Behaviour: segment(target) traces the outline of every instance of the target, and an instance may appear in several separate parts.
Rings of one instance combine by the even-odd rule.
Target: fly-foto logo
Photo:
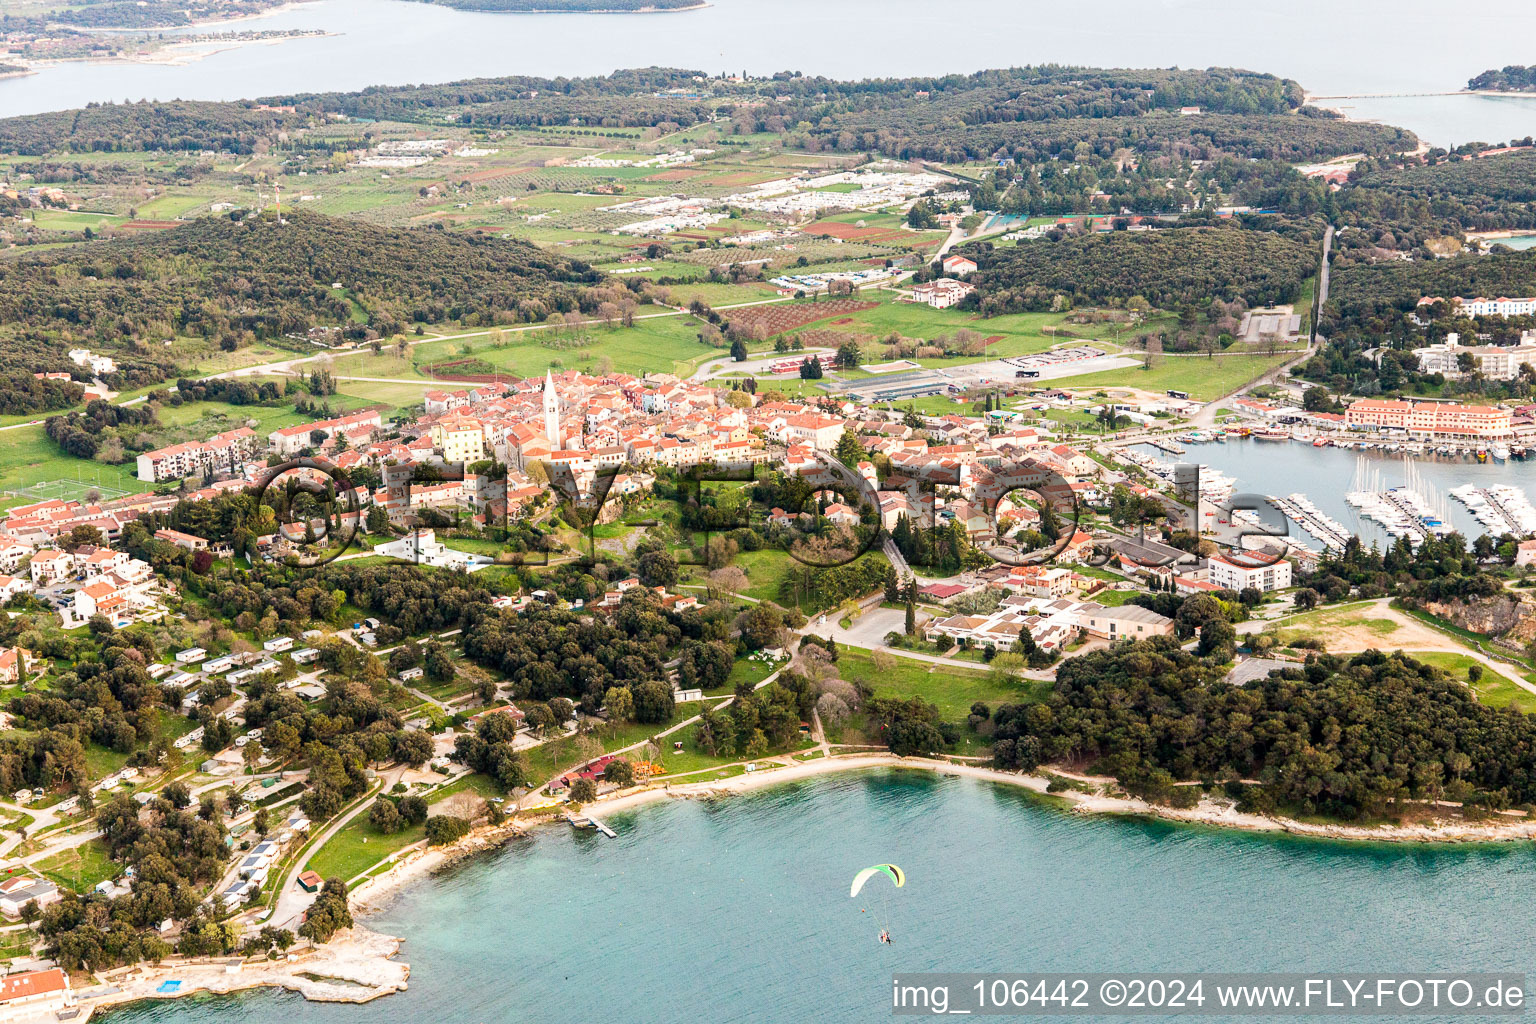
[[[671,492],[678,524],[692,544],[679,557],[680,564],[712,564],[712,544],[750,530],[752,543],[779,548],[809,570],[847,565],[888,542],[911,570],[955,568],[961,549],[1009,566],[1045,566],[1068,557],[1099,567],[1116,561],[1141,570],[1172,566],[1191,557],[1190,553],[1146,538],[1148,526],[1205,537],[1220,520],[1218,550],[1223,556],[1261,567],[1285,558],[1289,523],[1266,496],[1242,492],[1216,502],[1203,496],[1200,466],[1181,462],[1171,472],[1172,493],[1139,492],[1132,500],[1090,503],[1097,486],[1066,478],[1051,462],[1025,456],[960,462],[953,458],[907,459],[890,466],[883,479],[821,452],[794,465],[695,466],[670,476],[657,489]],[[503,562],[532,566],[550,565],[558,529],[573,528],[582,538],[579,551],[562,559],[590,565],[599,559],[597,530],[620,514],[636,491],[633,476],[611,467],[596,472],[565,464],[540,463],[542,488],[518,474],[518,501],[511,500],[509,469],[499,463],[481,464],[471,473],[464,464],[408,464],[383,466],[381,490],[371,495],[331,462],[306,457],[272,468],[257,491],[301,567],[322,566],[356,547],[370,503],[382,505],[391,524],[426,525],[447,536],[463,529],[504,546]],[[1117,540],[1093,539],[1090,532],[1105,514],[1122,533]],[[634,512],[622,517],[626,528],[662,526],[656,517]],[[421,562],[407,551],[400,560]]]

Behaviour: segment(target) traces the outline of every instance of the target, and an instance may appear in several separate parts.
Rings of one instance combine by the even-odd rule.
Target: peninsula
[[[1309,105],[1300,84],[1259,71],[1037,67],[867,82],[646,67],[585,79],[508,78],[218,102],[123,103],[0,121],[0,492],[0,711],[0,901],[10,962],[62,1008],[275,984],[317,999],[374,999],[406,985],[397,941],[357,927],[353,914],[434,867],[538,826],[615,831],[607,816],[646,801],[722,795],[822,773],[910,766],[1029,788],[1081,809],[1329,838],[1439,842],[1530,839],[1536,695],[1536,514],[1518,471],[1536,438],[1536,256],[1483,240],[1536,229],[1527,144],[1432,149],[1397,127],[1349,122]]]

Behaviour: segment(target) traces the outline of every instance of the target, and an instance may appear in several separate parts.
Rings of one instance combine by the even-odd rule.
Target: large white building
[[[1251,587],[1264,593],[1289,588],[1292,583],[1292,568],[1290,562],[1282,559],[1271,565],[1245,564],[1216,555],[1209,558],[1209,582],[1219,588],[1239,591]]]
[[[940,309],[952,307],[960,302],[974,290],[974,285],[951,278],[941,278],[934,281],[913,286],[912,293],[915,301]]]
[[[1471,358],[1474,368],[1486,378],[1496,380],[1511,380],[1518,376],[1522,365],[1536,365],[1536,345],[1523,344],[1516,346],[1463,346],[1458,344],[1452,335],[1446,342],[1417,349],[1414,353],[1418,360],[1421,373],[1441,373],[1449,377],[1456,377],[1462,373],[1460,357],[1464,353]]]
[[[255,454],[258,436],[247,426],[213,436],[207,442],[188,442],[141,454],[137,458],[137,475],[139,480],[149,482],[176,480],[195,474],[203,475],[215,470],[240,471],[247,459]]]
[[[327,439],[339,432],[348,433],[361,428],[379,428],[383,422],[379,410],[367,410],[327,420],[313,422],[274,430],[268,436],[269,442],[279,455],[287,456],[292,455],[313,444],[313,435],[317,433]]]
[[[1536,314],[1536,298],[1513,298],[1503,297],[1493,298],[1479,297],[1467,299],[1456,297],[1450,300],[1452,305],[1465,315],[1474,317],[1481,316],[1522,316]]]

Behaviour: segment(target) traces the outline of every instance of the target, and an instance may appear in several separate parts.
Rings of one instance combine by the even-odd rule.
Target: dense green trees
[[[1529,91],[1536,89],[1536,66],[1521,66],[1514,65],[1486,71],[1468,81],[1468,90]]]
[[[971,278],[978,290],[973,300],[985,314],[1050,310],[1060,295],[1077,304],[1100,304],[1141,296],[1153,305],[1166,308],[1209,304],[1212,299],[1241,299],[1251,306],[1294,301],[1303,282],[1316,272],[1319,257],[1310,237],[1232,228],[1177,229],[1070,236],[1057,241],[1039,240],[1011,247],[970,251],[980,268]]]
[[[1341,210],[1347,219],[1390,226],[1399,245],[1418,240],[1412,228],[1405,232],[1404,225],[1420,224],[1438,233],[1449,227],[1483,231],[1536,228],[1536,151],[1523,151],[1483,157],[1437,159],[1432,162],[1412,160],[1370,162],[1358,167],[1349,188],[1339,196]]]
[[[308,116],[258,109],[257,103],[224,103],[178,100],[116,104],[91,104],[84,108],[0,119],[0,151],[36,155],[64,152],[120,152],[144,150],[221,150],[241,154],[252,154],[258,141],[282,131],[295,129],[309,120]]]
[[[338,931],[352,926],[353,921],[348,904],[346,882],[337,877],[326,880],[316,899],[307,911],[304,922],[299,929],[299,935],[318,943],[326,942]]]
[[[595,282],[599,277],[583,265],[552,256],[528,243],[432,230],[394,230],[306,213],[292,213],[281,227],[269,218],[204,217],[176,230],[24,256],[0,267],[0,319],[9,331],[66,331],[104,346],[158,342],[173,334],[190,334],[242,343],[242,339],[271,338],[323,325],[363,332],[353,320],[354,306],[337,282],[370,314],[367,327],[380,334],[397,333],[413,323],[454,319],[487,324],[542,319],[551,312],[578,309],[579,299],[571,285]]]
[[[817,696],[817,689],[807,678],[785,670],[775,682],[762,689],[754,689],[750,683],[737,686],[732,704],[703,712],[697,731],[697,743],[712,756],[756,757],[788,746],[798,734],[800,723],[809,719]]]
[[[1398,261],[1360,262],[1334,270],[1329,301],[1324,307],[1319,329],[1330,337],[1355,334],[1420,338],[1423,332],[1405,321],[1422,297],[1522,296],[1536,294],[1536,251],[1507,251],[1484,255],[1469,255],[1409,262]]]
[[[1387,812],[1397,800],[1447,798],[1498,807],[1536,800],[1536,777],[1528,753],[1536,734],[1536,719],[1512,710],[1482,706],[1466,686],[1406,657],[1370,651],[1347,659],[1328,655],[1240,687],[1223,682],[1224,669],[1178,649],[1174,640],[1162,638],[1118,646],[1063,662],[1053,695],[1041,705],[999,707],[994,714],[997,763],[1020,768],[1047,761],[1075,762],[1115,776],[1131,791],[1157,800],[1167,799],[1174,781],[1258,779],[1260,787],[1235,786],[1251,808],[1281,808],[1353,819]]]

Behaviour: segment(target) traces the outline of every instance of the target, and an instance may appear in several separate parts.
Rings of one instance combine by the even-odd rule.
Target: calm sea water
[[[1438,0],[1297,0],[1280,11],[1267,0],[1100,0],[1088,15],[1080,5],[1032,0],[712,0],[709,8],[691,12],[645,15],[468,13],[405,0],[321,0],[243,24],[239,27],[323,29],[340,35],[236,48],[186,66],[64,64],[27,78],[0,81],[0,116],[69,108],[95,101],[153,98],[239,99],[293,91],[334,90],[512,74],[559,75],[605,74],[617,68],[662,65],[731,73],[791,70],[842,77],[948,73],[1028,63],[1074,63],[1098,66],[1237,66],[1291,76],[1316,93],[1332,95],[1440,92],[1462,88],[1470,77],[1490,67],[1529,62],[1536,10],[1527,0],[1472,0],[1450,9]],[[1536,99],[1485,100],[1457,97],[1428,100],[1338,100],[1356,115],[1411,127],[1435,144],[1503,140],[1536,133]],[[1433,58],[1424,57],[1425,41],[1433,39]]]
[[[1170,456],[1144,445],[1137,450],[1165,461],[1178,461],[1204,464],[1236,480],[1236,489],[1283,497],[1299,492],[1307,496],[1324,512],[1366,540],[1389,541],[1390,537],[1375,523],[1361,518],[1344,497],[1352,489],[1369,484],[1369,473],[1374,472],[1381,489],[1407,485],[1410,471],[1416,473],[1428,498],[1442,497],[1451,522],[1468,538],[1487,532],[1463,505],[1448,496],[1450,489],[1469,482],[1484,487],[1502,483],[1524,488],[1531,499],[1536,501],[1536,461],[1476,462],[1468,458],[1431,456],[1408,459],[1401,455],[1322,448],[1295,442],[1270,442],[1249,439],[1206,444],[1180,444],[1187,450],[1183,457]],[[1363,463],[1367,476],[1359,475]]]
[[[143,1004],[110,1015],[111,1024],[239,1024],[292,1019],[306,1024],[583,1021],[667,1022],[884,1021],[891,973],[924,970],[1107,971],[1152,970],[1301,971],[1447,969],[1526,970],[1536,951],[1522,908],[1536,880],[1536,863],[1527,846],[1449,847],[1356,846],[1271,838],[1129,820],[1090,819],[1048,809],[1012,788],[915,772],[875,771],[794,784],[711,803],[675,802],[612,818],[617,841],[554,829],[408,890],[373,925],[409,937],[410,990],[361,1007],[302,1003],[298,996],[270,993]],[[845,896],[855,870],[883,860],[903,866],[909,883],[884,903]],[[895,945],[878,945],[876,913],[887,916]]]

